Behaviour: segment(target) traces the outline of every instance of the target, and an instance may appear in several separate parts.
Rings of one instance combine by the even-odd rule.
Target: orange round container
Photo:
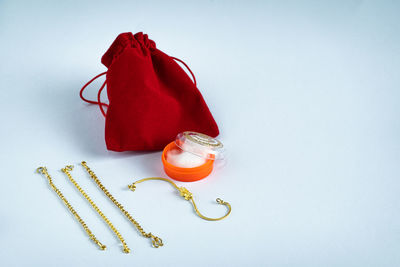
[[[178,167],[173,165],[167,161],[167,152],[176,149],[181,149],[177,145],[175,141],[173,141],[166,146],[163,151],[162,156],[162,162],[164,166],[165,171],[168,176],[176,180],[184,182],[191,182],[203,179],[211,173],[213,169],[214,163],[214,159],[206,159],[205,163],[197,167],[189,168]]]

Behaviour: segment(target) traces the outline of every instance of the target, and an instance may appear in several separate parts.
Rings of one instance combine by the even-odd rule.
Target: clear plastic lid
[[[224,146],[219,140],[204,134],[190,131],[186,131],[177,135],[175,142],[178,147],[184,151],[185,151],[206,159],[221,160],[225,158]]]

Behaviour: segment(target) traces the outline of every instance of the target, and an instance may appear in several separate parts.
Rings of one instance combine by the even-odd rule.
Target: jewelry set
[[[150,232],[146,232],[138,222],[108,190],[102,183],[95,173],[89,167],[85,161],[82,161],[81,164],[97,186],[134,226],[143,237],[150,239],[153,247],[158,248],[164,245],[162,239],[154,235]],[[227,208],[227,212],[224,216],[217,218],[210,218],[201,214],[196,205],[191,192],[184,187],[179,187],[169,179],[158,177],[152,177],[139,180],[127,186],[132,191],[136,190],[136,185],[145,181],[154,180],[160,180],[170,183],[180,194],[184,199],[192,203],[195,213],[202,219],[210,221],[217,221],[226,218],[231,212],[231,206],[229,203],[217,198],[216,200],[218,204],[225,205]],[[67,165],[66,167],[61,169],[61,170],[80,193],[89,203],[93,209],[97,212],[121,242],[123,248],[123,252],[129,253],[130,249],[121,234],[110,220],[71,175],[73,169],[73,165]],[[46,167],[37,167],[37,172],[44,175],[46,177],[51,188],[56,193],[83,228],[91,240],[102,250],[106,250],[106,245],[100,242],[86,224],[82,218],[56,186]]]

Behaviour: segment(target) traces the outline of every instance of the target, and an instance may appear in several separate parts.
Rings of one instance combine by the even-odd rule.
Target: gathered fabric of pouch
[[[108,68],[107,72],[97,75],[81,89],[80,95],[83,100],[90,103],[99,105],[101,111],[106,118],[105,127],[105,138],[107,149],[114,151],[141,151],[160,150],[173,140],[179,132],[190,131],[200,132],[215,137],[219,134],[219,129],[209,109],[196,85],[195,77],[186,64],[177,58],[171,57],[156,48],[155,42],[149,39],[147,35],[140,32],[134,35],[130,32],[120,34],[103,56],[101,62]],[[83,97],[83,90],[95,79],[105,74],[106,80],[98,93],[97,101],[92,101]],[[109,104],[100,102],[101,91],[106,85]],[[176,61],[180,61],[187,68],[193,77],[193,81]]]

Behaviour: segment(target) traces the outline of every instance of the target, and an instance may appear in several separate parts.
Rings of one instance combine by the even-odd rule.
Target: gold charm
[[[126,253],[129,253],[130,251],[124,239],[117,229],[114,226],[111,222],[103,213],[93,201],[87,194],[72,177],[70,173],[73,169],[73,165],[69,165],[64,168],[60,170],[65,173],[70,181],[85,198],[95,210],[102,218],[108,225],[115,234],[118,237],[122,244],[124,249],[122,250]]]
[[[137,229],[144,237],[151,239],[153,247],[157,248],[161,246],[163,246],[163,242],[161,238],[155,236],[151,233],[146,233],[140,225],[124,208],[109,192],[103,185],[93,171],[90,169],[85,161],[80,162],[82,165],[86,170],[97,185],[103,192],[120,210]]]
[[[159,177],[149,177],[151,178],[146,178],[139,180],[128,186],[129,190],[135,191],[136,187],[136,184],[146,181],[151,180],[160,180],[165,181],[171,184],[174,188],[178,190],[181,196],[186,200],[191,201],[195,211],[198,216],[205,220],[212,221],[216,221],[221,220],[227,217],[231,212],[231,205],[227,202],[224,201],[219,198],[215,199],[218,204],[224,205],[228,208],[228,212],[223,216],[218,218],[210,218],[205,216],[200,213],[193,199],[193,194],[184,187],[178,187],[175,183],[168,179]]]
[[[48,172],[46,167],[39,167],[38,169],[37,167],[37,172],[44,175],[47,179],[51,187],[57,194],[67,207],[74,216],[84,229],[87,234],[91,240],[92,240],[98,245],[101,250],[105,250],[106,246],[101,243],[90,230],[87,226],[86,224],[81,218],[71,205],[63,195],[59,189],[53,184],[52,179]]]

